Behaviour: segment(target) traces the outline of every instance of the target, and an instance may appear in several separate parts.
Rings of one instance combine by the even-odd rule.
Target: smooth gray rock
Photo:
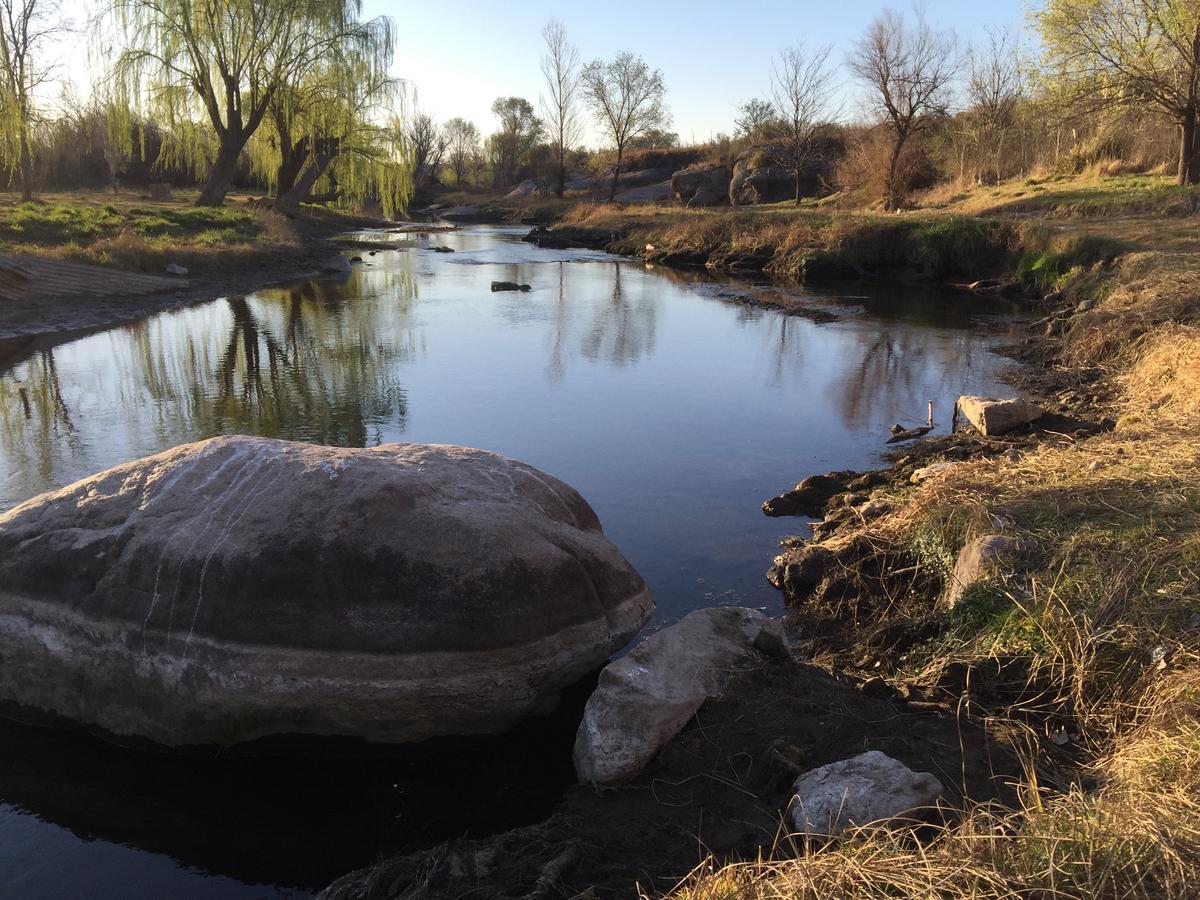
[[[479,450],[443,445],[397,444],[350,450],[234,435],[187,445],[113,469],[28,501],[0,518],[0,699],[164,745],[232,744],[274,734],[350,736],[383,742],[411,742],[435,736],[498,733],[556,706],[562,690],[599,667],[645,624],[654,603],[644,582],[603,534],[592,508],[569,486],[527,465]]]
[[[694,205],[715,205],[727,196],[731,174],[729,167],[724,165],[698,165],[675,172],[671,178],[671,185],[676,202],[688,204],[699,194],[704,193],[706,197],[715,196],[715,200]]]
[[[1035,404],[1020,398],[997,399],[974,396],[961,396],[958,400],[958,407],[966,419],[983,435],[992,436],[1004,434],[1035,421],[1043,415],[1043,410]]]
[[[615,202],[624,203],[648,203],[661,202],[672,199],[673,195],[669,181],[648,185],[635,187],[619,191],[614,198]]]
[[[915,772],[896,760],[879,751],[868,751],[857,756],[823,766],[799,776],[793,786],[793,797],[788,811],[796,833],[817,836],[833,836],[847,828],[897,818],[916,809],[933,805],[943,792],[943,786],[932,774]]]
[[[1006,536],[993,534],[979,537],[967,543],[959,552],[945,592],[945,601],[948,607],[953,608],[972,585],[983,579],[1002,574],[1006,568],[1011,567],[1024,550],[1020,540]]]
[[[688,722],[708,697],[719,695],[731,673],[754,663],[761,653],[783,652],[780,623],[755,610],[740,608],[710,608],[692,612],[675,625],[667,627],[643,640],[627,655],[609,664],[602,672],[597,689],[588,700],[576,738],[574,753],[575,772],[582,783],[613,784],[635,777]]]

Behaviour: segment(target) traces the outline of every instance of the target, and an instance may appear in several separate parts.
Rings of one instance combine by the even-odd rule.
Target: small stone
[[[823,766],[801,775],[793,785],[794,794],[790,806],[790,817],[796,832],[808,835],[833,836],[850,827],[894,819],[936,802],[943,792],[943,785],[931,773],[918,773],[880,751],[869,751],[854,757]]]
[[[949,471],[955,467],[955,463],[942,461],[915,470],[910,478],[911,483],[918,484]]]
[[[863,522],[869,522],[881,517],[892,511],[893,507],[892,503],[886,500],[880,499],[875,499],[854,508],[854,511]]]
[[[946,591],[946,604],[952,609],[970,586],[983,579],[998,573],[1006,566],[1012,564],[1024,549],[1022,543],[1015,538],[994,534],[980,537],[966,544],[958,554]]]
[[[170,263],[166,265],[165,270],[169,274],[177,276],[185,276],[189,273],[187,268],[174,263]]]

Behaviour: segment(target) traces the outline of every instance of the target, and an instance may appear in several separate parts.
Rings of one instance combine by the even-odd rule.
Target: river
[[[653,625],[670,622],[696,607],[733,603],[778,612],[780,601],[763,576],[780,537],[803,530],[803,520],[765,518],[759,504],[809,473],[876,467],[891,424],[920,424],[930,400],[944,429],[957,394],[997,392],[1004,360],[992,352],[1012,311],[959,295],[889,286],[836,291],[762,286],[660,268],[594,251],[540,249],[519,241],[525,229],[480,226],[442,233],[404,235],[405,249],[363,254],[349,275],[273,287],[169,312],[17,356],[0,369],[0,511],[48,489],[178,444],[228,432],[355,446],[401,441],[465,444],[513,456],[562,478],[592,502],[609,536],[647,580],[659,604]],[[428,790],[432,765],[441,779],[470,779],[479,754],[441,753],[435,761],[386,757],[354,762],[174,758],[113,748],[84,736],[3,724],[0,737],[0,894],[27,897],[295,897],[387,851],[467,830],[453,820],[430,822],[457,792]],[[513,823],[552,803],[556,782],[524,755],[494,745],[487,755],[499,772],[515,769],[509,797],[487,799],[475,830]],[[754,293],[787,294],[800,314],[788,315],[737,299]],[[530,292],[492,293],[491,281],[528,282]],[[464,811],[483,802],[460,784]]]

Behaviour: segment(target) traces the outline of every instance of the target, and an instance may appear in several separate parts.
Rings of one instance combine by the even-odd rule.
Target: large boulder
[[[959,410],[970,423],[982,434],[986,436],[1002,435],[1034,422],[1044,414],[1043,410],[1035,404],[1020,398],[995,399],[976,396],[960,396],[957,402]]]
[[[582,783],[616,784],[636,776],[685,725],[708,698],[719,695],[730,675],[760,654],[779,655],[785,653],[779,623],[755,610],[740,608],[710,608],[692,612],[676,624],[646,638],[627,655],[609,664],[601,673],[599,685],[587,702],[574,747],[575,772]]]
[[[654,603],[644,582],[603,534],[592,508],[569,486],[527,465],[476,449],[398,443],[369,449],[343,449],[237,436],[189,444],[104,472],[20,505],[0,518],[0,700],[166,745],[231,744],[277,734],[348,736],[383,742],[412,742],[435,736],[497,733],[555,706],[562,690],[596,669],[645,624]]]
[[[725,165],[698,165],[674,173],[671,178],[671,186],[676,201],[683,204],[689,204],[698,195],[713,196],[717,198],[711,202],[697,205],[714,205],[727,196],[731,175],[729,167]]]
[[[795,181],[791,173],[774,162],[763,147],[751,147],[739,154],[735,161],[728,190],[729,200],[734,205],[746,205],[777,202],[795,198]]]
[[[654,203],[668,201],[673,196],[669,182],[663,182],[619,191],[613,199],[620,203]]]
[[[799,776],[794,785],[790,811],[793,827],[797,833],[818,836],[835,835],[849,827],[894,819],[920,808],[933,805],[943,792],[943,786],[932,774],[915,772],[896,760],[879,751],[868,751],[852,758],[825,765]]]

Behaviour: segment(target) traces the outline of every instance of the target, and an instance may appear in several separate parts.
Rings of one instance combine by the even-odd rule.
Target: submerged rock
[[[491,292],[528,292],[532,290],[531,286],[527,284],[520,284],[515,282],[499,281],[493,281],[490,286]]]
[[[719,695],[730,674],[758,654],[786,655],[779,623],[755,610],[740,608],[710,608],[692,612],[676,624],[646,638],[626,656],[609,664],[601,673],[599,684],[587,703],[574,748],[575,771],[582,783],[616,784],[636,776],[687,723],[709,697]]]
[[[470,448],[406,444],[347,450],[236,435],[190,444],[113,469],[26,502],[0,518],[0,699],[107,730],[168,745],[231,744],[274,734],[350,736],[381,742],[410,742],[435,736],[497,733],[555,706],[562,690],[598,667],[645,623],[654,603],[644,582],[603,534],[592,508],[569,486],[525,464]]]
[[[916,772],[880,751],[868,751],[852,758],[822,766],[800,776],[796,781],[790,811],[791,822],[798,834],[835,835],[848,827],[893,819],[919,808],[932,805],[942,794],[943,786],[933,774]]]

